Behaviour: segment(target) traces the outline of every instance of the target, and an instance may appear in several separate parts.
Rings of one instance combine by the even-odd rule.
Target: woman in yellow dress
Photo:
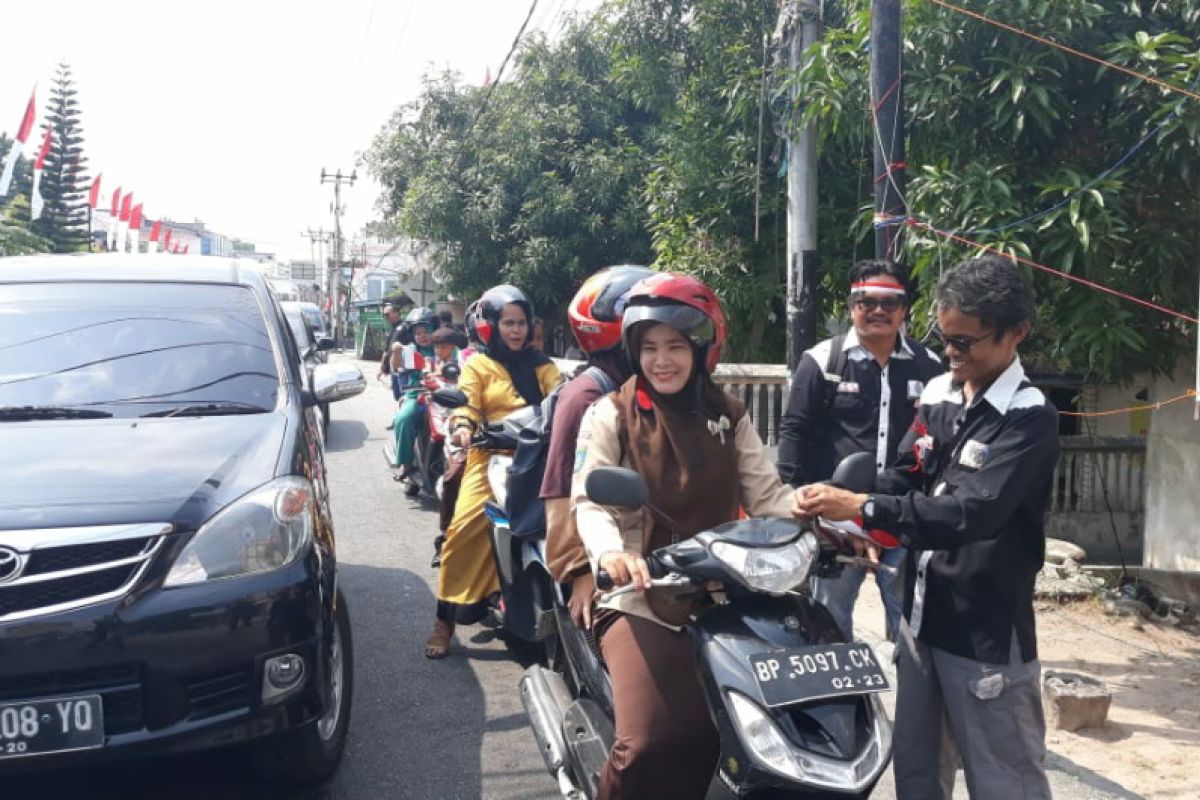
[[[548,357],[530,347],[531,327],[534,317],[532,305],[518,288],[502,284],[486,291],[478,302],[474,318],[468,320],[482,345],[480,353],[466,362],[457,386],[468,398],[467,406],[455,410],[450,419],[451,440],[460,446],[466,447],[475,431],[485,423],[503,418],[517,409],[540,402],[562,380],[558,369]],[[492,495],[487,476],[488,452],[473,449],[469,451],[453,519],[448,527],[442,551],[435,626],[425,646],[425,655],[433,660],[446,657],[456,624],[475,624],[487,614],[490,596],[499,590],[490,537],[490,524],[483,508]]]

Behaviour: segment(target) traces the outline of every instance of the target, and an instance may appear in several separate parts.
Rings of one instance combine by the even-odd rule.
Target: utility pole
[[[310,239],[310,249],[316,269],[321,270],[320,265],[325,263],[324,250],[324,245],[331,240],[332,234],[325,232],[322,227],[315,231],[309,226],[306,231],[301,231],[300,236]],[[330,275],[327,264],[325,270],[326,283],[325,288],[327,295],[332,298],[329,292],[329,279]],[[334,320],[333,309],[333,304],[331,299],[330,304],[330,320]],[[319,277],[321,272],[316,273]]]
[[[805,350],[814,345],[817,337],[816,330],[815,296],[820,280],[817,246],[817,140],[815,127],[812,123],[790,130],[788,153],[788,251],[786,308],[787,320],[787,365],[793,371],[799,363]],[[802,66],[803,52],[818,40],[822,13],[822,0],[788,0],[785,12],[790,15],[789,64],[794,75]],[[795,117],[800,99],[794,86],[790,96],[792,113]]]
[[[874,131],[873,140],[875,235],[875,258],[896,262],[902,255],[900,242],[908,212],[904,197],[906,177],[901,35],[901,0],[872,0],[870,79]]]
[[[346,311],[342,308],[341,289],[341,273],[343,257],[343,240],[340,221],[342,213],[341,209],[340,190],[342,184],[353,185],[357,178],[356,170],[348,176],[343,176],[339,167],[335,174],[329,174],[322,167],[321,176],[321,184],[330,183],[334,185],[335,198],[334,221],[334,262],[330,272],[330,281],[329,285],[332,299],[331,316],[333,322],[335,339],[340,345],[345,328]]]

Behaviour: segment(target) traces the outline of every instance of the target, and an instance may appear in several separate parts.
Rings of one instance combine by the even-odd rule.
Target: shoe
[[[385,429],[386,430],[391,432],[394,428],[395,423],[394,419],[388,423]]]

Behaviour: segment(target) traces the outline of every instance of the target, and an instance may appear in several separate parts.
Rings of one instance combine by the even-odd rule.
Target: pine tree
[[[40,185],[44,206],[41,217],[33,223],[33,232],[53,242],[55,252],[72,252],[87,249],[89,236],[87,222],[87,193],[90,187],[86,169],[87,160],[83,154],[83,130],[70,66],[64,62],[58,66],[49,107],[47,125],[53,132],[52,145],[47,157]]]
[[[30,214],[29,197],[31,182],[31,160],[23,157],[17,164],[12,185],[4,202],[0,203],[0,256],[9,256],[49,251],[52,247],[51,242],[33,233],[30,228],[29,218]],[[5,159],[14,141],[6,135],[0,133],[0,164]]]

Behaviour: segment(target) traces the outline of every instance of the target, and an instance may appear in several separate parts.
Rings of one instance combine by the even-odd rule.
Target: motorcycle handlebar
[[[661,561],[653,556],[646,557],[648,570],[652,579],[659,579],[665,577],[670,571]],[[615,586],[612,576],[605,569],[598,569],[596,579],[596,587],[601,591],[611,591]]]

